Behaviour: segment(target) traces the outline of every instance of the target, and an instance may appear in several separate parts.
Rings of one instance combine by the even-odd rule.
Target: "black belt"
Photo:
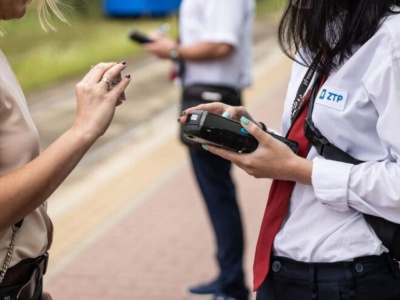
[[[379,256],[368,256],[356,258],[352,261],[347,261],[327,263],[310,263],[300,262],[284,257],[272,257],[271,262],[271,271],[278,276],[281,275],[287,278],[290,278],[296,280],[306,280],[311,271],[315,280],[321,282],[348,280],[350,272],[354,277],[360,277],[369,271],[370,268],[376,268],[378,265],[390,269],[398,269],[398,263],[393,260],[388,254],[385,253]]]

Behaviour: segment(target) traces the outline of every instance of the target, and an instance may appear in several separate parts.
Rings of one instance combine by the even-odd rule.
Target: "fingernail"
[[[126,65],[126,62],[125,61],[121,61],[120,63],[119,61],[119,64]]]
[[[222,115],[222,117],[226,118],[230,118],[231,114],[230,116],[230,113],[226,111],[226,113],[225,111]]]
[[[177,121],[177,122],[181,122],[180,121],[181,118],[178,118]]]
[[[185,116],[185,111],[182,111],[181,115],[182,113],[182,116]]]
[[[126,80],[127,79],[130,79],[131,77],[131,75],[129,74],[127,75],[125,75]]]
[[[206,144],[202,144],[202,148],[207,151],[208,151],[208,146]]]
[[[241,123],[245,125],[249,125],[250,123],[250,122],[247,118],[243,116],[243,118],[242,116],[240,120],[241,122]]]

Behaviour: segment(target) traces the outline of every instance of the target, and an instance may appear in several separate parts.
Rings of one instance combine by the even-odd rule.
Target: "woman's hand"
[[[115,112],[115,108],[123,102],[120,98],[130,81],[130,75],[125,76],[119,83],[112,84],[113,81],[118,80],[119,76],[126,66],[125,62],[119,63],[100,63],[92,68],[76,87],[77,109],[77,115],[72,128],[92,139],[96,139],[105,133],[110,124]]]
[[[226,104],[219,102],[215,102],[213,103],[203,104],[193,107],[189,108],[182,112],[182,117],[178,121],[182,124],[184,124],[186,120],[188,115],[190,115],[193,111],[198,110],[204,110],[215,114],[220,115],[233,120],[238,121],[243,117],[257,124],[261,128],[260,123],[256,122],[248,112],[245,107],[241,106],[230,106]]]
[[[239,153],[208,145],[204,145],[205,149],[230,161],[250,175],[256,178],[268,178],[295,181],[304,184],[311,185],[312,162],[296,155],[288,146],[265,132],[255,124],[251,122],[246,118],[241,118],[241,124],[248,132],[258,140],[259,145],[255,151],[247,154]]]
[[[191,114],[194,111],[199,110],[203,110],[232,119],[232,120],[239,121],[242,116],[245,116],[248,120],[253,120],[251,116],[246,109],[242,106],[230,106],[226,104],[219,102],[212,102],[214,103],[203,104],[193,107],[189,108],[182,112],[182,116],[179,120],[182,124],[185,123],[187,116]]]
[[[100,63],[91,69],[76,87],[77,107],[77,115],[71,128],[65,132],[37,157],[28,163],[14,171],[0,177],[0,230],[5,229],[25,217],[45,201],[59,186],[72,171],[97,139],[106,131],[114,115],[115,109],[120,103],[121,96],[130,81],[130,76],[126,76],[113,87],[108,83],[120,78],[120,74],[125,68],[125,63]]]

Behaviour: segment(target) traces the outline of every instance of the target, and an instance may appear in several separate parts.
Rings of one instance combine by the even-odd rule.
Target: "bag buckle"
[[[330,144],[329,142],[321,133],[315,126],[311,118],[307,117],[304,124],[304,133],[306,137],[309,141],[316,149],[319,154],[322,155],[324,147]]]

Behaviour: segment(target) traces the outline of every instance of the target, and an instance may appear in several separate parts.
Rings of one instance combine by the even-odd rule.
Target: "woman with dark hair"
[[[241,122],[242,126],[259,141],[258,149],[248,154],[241,154],[204,144],[205,149],[232,162],[256,178],[273,178],[272,184],[256,250],[254,265],[254,288],[257,292],[257,300],[304,299],[338,300],[343,299],[376,300],[400,299],[400,281],[398,240],[396,236],[400,221],[400,132],[398,128],[400,112],[400,11],[400,0],[289,0],[279,25],[279,42],[283,52],[294,60],[292,71],[284,106],[282,132],[285,137],[298,143],[297,155],[284,144],[273,138],[264,124],[254,120],[244,107],[232,107],[222,104],[201,105],[184,111],[181,123],[195,110],[207,110]]]
[[[48,256],[47,251],[52,243],[52,223],[47,213],[46,201],[72,171],[96,140],[105,133],[113,118],[116,107],[122,103],[122,94],[130,82],[130,75],[125,76],[117,85],[120,73],[126,68],[125,62],[117,63],[100,63],[90,69],[84,78],[76,86],[77,114],[72,126],[47,149],[39,154],[39,136],[32,119],[23,93],[4,54],[0,50],[0,299],[9,300],[28,300],[51,299],[50,295],[43,291],[43,276],[46,271]],[[0,21],[19,19],[25,15],[27,6],[34,2],[29,0],[0,0]],[[39,21],[45,29],[50,26],[48,13],[52,12],[63,21],[67,21],[58,9],[56,0],[38,0]],[[39,70],[32,68],[32,74],[36,74]],[[111,88],[115,82],[115,88]]]

